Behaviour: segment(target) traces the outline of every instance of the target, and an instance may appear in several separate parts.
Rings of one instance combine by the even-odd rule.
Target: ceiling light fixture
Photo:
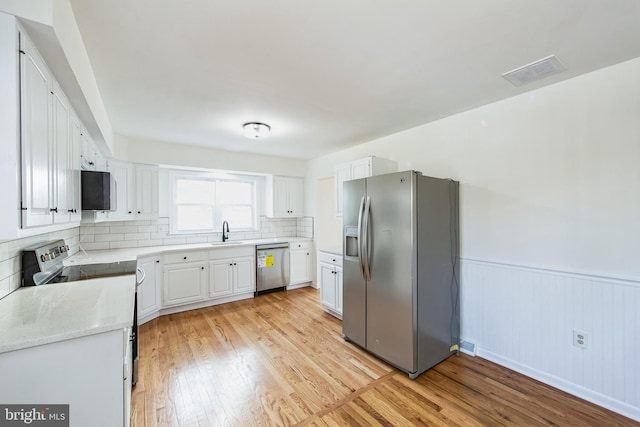
[[[248,122],[243,125],[244,133],[247,138],[256,139],[263,139],[269,137],[271,127],[266,124],[258,122]]]

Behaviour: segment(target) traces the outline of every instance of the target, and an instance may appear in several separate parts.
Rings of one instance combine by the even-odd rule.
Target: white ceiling
[[[390,134],[536,88],[640,56],[640,1],[632,0],[314,0],[71,0],[114,132],[129,137],[307,159]],[[555,53],[568,71],[517,89],[501,77],[502,73]],[[241,124],[257,120],[272,125],[272,137],[254,142],[243,137]]]

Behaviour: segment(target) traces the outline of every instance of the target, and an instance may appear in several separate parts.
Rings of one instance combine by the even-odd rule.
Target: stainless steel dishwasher
[[[284,290],[289,283],[289,243],[273,243],[269,244],[256,245],[256,290],[255,295],[282,290]]]

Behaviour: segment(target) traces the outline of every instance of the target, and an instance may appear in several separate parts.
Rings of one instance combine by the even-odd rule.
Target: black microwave
[[[111,173],[107,172],[81,170],[81,206],[83,211],[115,211],[117,207],[116,204],[116,182]]]

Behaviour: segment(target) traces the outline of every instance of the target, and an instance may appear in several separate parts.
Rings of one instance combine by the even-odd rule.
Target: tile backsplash
[[[60,239],[64,239],[66,243],[70,246],[70,254],[73,255],[79,250],[79,228],[75,227],[70,229],[42,234],[19,239],[0,242],[0,298],[4,297],[20,286],[21,282],[21,251],[25,248],[37,244]]]
[[[86,224],[70,229],[42,234],[14,240],[0,241],[0,299],[21,286],[21,251],[28,246],[53,240],[64,239],[69,246],[71,255],[77,253],[80,246],[85,250],[111,249],[137,247],[172,245],[221,241],[221,233],[216,233],[181,235],[169,235],[169,218],[160,218],[155,220],[108,222]],[[232,223],[229,235],[230,240],[243,240],[282,237],[304,237],[312,239],[314,234],[313,217],[273,219],[262,216],[260,220],[260,230],[252,232],[234,232]]]
[[[80,244],[84,250],[96,250],[154,246],[177,245],[216,242],[222,240],[222,232],[184,235],[169,235],[169,218],[159,218],[154,220],[107,222],[84,224],[80,227]],[[302,237],[313,238],[313,217],[293,218],[281,218],[275,219],[262,216],[260,220],[260,229],[252,232],[234,232],[232,222],[230,225],[229,240],[244,240],[283,237]]]

